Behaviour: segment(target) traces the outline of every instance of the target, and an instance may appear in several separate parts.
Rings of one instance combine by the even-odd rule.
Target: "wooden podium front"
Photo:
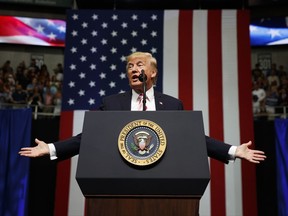
[[[85,114],[84,123],[77,169],[76,179],[83,194],[86,198],[86,214],[92,216],[145,216],[173,216],[190,216],[199,215],[199,201],[203,194],[210,179],[209,168],[202,116],[201,111],[167,111],[145,112],[117,111],[90,111]],[[148,166],[137,166],[126,161],[120,153],[118,148],[119,134],[128,125],[132,122],[138,121],[142,121],[143,119],[156,124],[163,129],[166,135],[167,142],[167,146],[163,155],[159,161]],[[136,127],[131,133],[138,130]]]
[[[86,198],[86,215],[89,216],[199,216],[199,199],[195,198],[171,198],[173,197],[165,198],[146,198],[142,197],[110,198]]]

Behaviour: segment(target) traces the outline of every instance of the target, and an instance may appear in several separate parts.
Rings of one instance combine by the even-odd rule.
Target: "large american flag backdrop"
[[[130,89],[125,74],[125,56],[135,51],[145,51],[150,52],[158,59],[159,67],[159,77],[157,85],[158,90],[181,99],[187,110],[202,110],[206,134],[234,145],[253,140],[254,135],[251,99],[251,89],[249,27],[249,12],[244,10],[179,10],[156,11],[78,10],[72,10],[67,12],[67,30],[65,54],[65,70],[63,86],[63,108],[61,116],[60,138],[64,139],[81,132],[83,122],[84,110],[93,110],[97,108],[102,97]],[[200,215],[257,215],[255,166],[239,159],[227,166],[210,158],[211,180],[200,202]],[[85,215],[85,200],[75,179],[75,172],[77,164],[77,155],[70,160],[59,163],[58,169],[55,205],[55,215]]]

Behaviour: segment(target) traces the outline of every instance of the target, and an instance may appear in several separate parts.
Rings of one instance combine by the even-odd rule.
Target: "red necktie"
[[[143,111],[143,95],[142,93],[140,94],[139,95],[137,99],[138,103],[138,109],[139,111]],[[144,110],[147,110],[147,106],[145,104],[145,109]],[[146,99],[147,100],[149,100],[147,96]]]

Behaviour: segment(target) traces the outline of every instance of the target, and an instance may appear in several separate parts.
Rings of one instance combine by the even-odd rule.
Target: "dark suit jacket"
[[[131,103],[132,91],[123,93],[109,96],[104,98],[101,105],[99,109],[103,111],[107,110],[122,111],[120,110],[126,111],[131,110]],[[56,149],[57,157],[61,160],[66,159],[78,154],[80,146],[81,138],[81,134],[77,135],[67,140],[56,142],[54,144]],[[231,145],[226,144],[222,142],[206,136],[206,140],[208,156],[215,159],[228,164],[229,157],[228,152]],[[156,110],[183,110],[183,105],[181,101],[173,97],[154,91]]]

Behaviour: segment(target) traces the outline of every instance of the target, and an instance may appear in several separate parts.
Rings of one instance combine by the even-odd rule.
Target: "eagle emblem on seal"
[[[151,142],[152,137],[148,132],[144,131],[140,131],[136,133],[135,133],[133,137],[134,139],[134,144],[136,148],[136,150],[139,154],[144,155],[145,153],[149,153],[149,150],[153,148],[154,145]]]

